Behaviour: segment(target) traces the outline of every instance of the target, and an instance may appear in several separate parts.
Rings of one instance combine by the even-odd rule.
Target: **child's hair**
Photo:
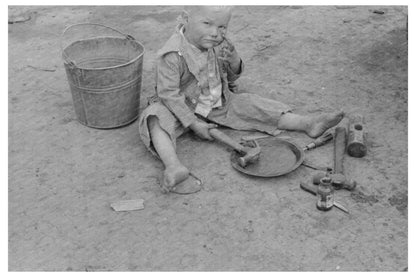
[[[211,5],[203,6],[189,5],[187,6],[183,6],[183,10],[186,12],[191,13],[197,10],[199,10],[203,7],[208,7],[210,8],[220,10],[218,9],[223,9],[231,12],[233,8],[233,6],[225,5]]]
[[[189,5],[185,5],[187,6],[183,6],[182,12],[177,18],[178,23],[183,23],[185,22],[184,18],[184,14],[188,15],[188,16],[196,12],[196,11],[200,11],[202,7],[207,7],[215,9],[224,9],[231,13],[234,7],[235,6],[221,5],[213,5],[205,6]]]

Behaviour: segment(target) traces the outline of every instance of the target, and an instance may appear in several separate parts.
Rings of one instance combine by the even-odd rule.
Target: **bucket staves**
[[[88,23],[82,23],[69,26],[63,32],[63,36],[71,29],[77,26],[98,26],[116,32],[118,36],[99,36],[76,40],[61,50],[64,61],[64,65],[73,100],[75,113],[79,122],[90,127],[103,129],[120,127],[128,124],[137,119],[139,113],[144,47],[130,35],[126,35],[112,28],[100,24]]]

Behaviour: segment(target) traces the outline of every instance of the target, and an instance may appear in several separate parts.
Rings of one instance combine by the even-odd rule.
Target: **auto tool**
[[[238,143],[230,137],[225,134],[216,128],[211,128],[213,129],[209,129],[209,133],[212,137],[221,142],[229,146],[238,152],[240,156],[236,159],[239,165],[244,168],[249,164],[258,162],[260,155],[261,149],[257,142],[254,140],[246,142],[243,144]]]
[[[346,129],[343,127],[338,127],[335,129],[334,150],[334,170],[330,176],[332,180],[332,184],[335,189],[341,189],[354,190],[357,185],[357,181],[347,179],[343,172],[344,172],[343,162],[346,144]],[[320,172],[314,175],[312,180],[314,184],[319,184],[321,179],[325,176],[326,173]]]
[[[241,155],[236,151],[232,151],[230,159],[231,159],[231,165],[237,170],[248,175],[260,177],[275,177],[284,175],[294,170],[303,163],[305,154],[301,147],[292,141],[290,141],[274,137],[270,137],[256,140],[256,141],[261,148],[260,158],[256,163],[252,163],[243,168],[238,161],[238,159]]]
[[[325,144],[331,140],[334,138],[332,137],[334,137],[332,132],[326,131],[328,132],[326,132],[315,140],[307,145],[302,149],[305,151],[310,150],[316,148]]]
[[[354,190],[357,185],[357,182],[353,180],[347,179],[343,174],[335,173],[330,175],[330,176],[332,180],[332,185],[333,185],[335,189],[346,189],[351,191]],[[313,176],[312,180],[314,185],[319,185],[321,179],[324,178],[326,173],[322,172],[319,172]]]
[[[317,203],[316,205],[319,210],[326,211],[330,210],[333,207],[334,203],[334,189],[331,184],[331,180],[332,179],[327,176],[321,179],[321,180],[317,190]]]
[[[349,130],[348,134],[347,153],[352,157],[356,157],[360,158],[365,156],[367,152],[366,142],[366,138],[364,130],[364,119],[362,115],[356,114],[350,118]]]
[[[327,143],[334,138],[333,133],[329,131],[328,131],[316,139],[314,141],[303,147],[303,151],[308,151],[323,145]],[[306,167],[308,167],[312,169],[325,171],[326,172],[331,172],[332,170],[332,168],[328,167],[321,167],[313,165],[306,161],[303,161],[302,165]]]
[[[306,191],[314,195],[317,195],[317,188],[311,185],[309,185],[305,183],[301,182],[300,185],[301,188]],[[349,213],[349,210],[344,206],[337,201],[335,199],[333,205],[334,206],[342,211],[346,213]]]
[[[290,139],[285,139],[278,137],[273,137],[269,136],[255,140],[262,148],[260,160],[245,167],[243,167],[237,159],[241,156],[235,150],[231,154],[231,165],[237,170],[248,175],[262,177],[275,177],[287,174],[299,167],[301,165],[319,170],[331,171],[333,169],[326,167],[317,167],[305,161],[305,149],[312,149],[322,145],[331,139],[332,135],[324,134],[313,142],[304,147],[301,147]]]
[[[331,167],[317,166],[306,161],[303,161],[303,163],[301,165],[315,170],[327,172],[332,172],[333,169]],[[323,172],[322,177],[326,175]]]
[[[346,144],[346,129],[343,127],[336,127],[335,129],[334,150],[334,173],[338,173],[343,174],[344,170],[343,163],[344,156]]]

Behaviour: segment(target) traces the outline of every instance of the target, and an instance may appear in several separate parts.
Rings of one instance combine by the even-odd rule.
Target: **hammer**
[[[348,180],[344,174],[343,162],[346,145],[346,129],[343,127],[338,127],[335,129],[334,148],[334,172],[330,176],[332,180],[332,183],[335,189],[341,189],[343,188],[349,190],[354,190],[357,184],[356,181]],[[313,176],[313,184],[319,184],[321,179],[326,175],[322,172]]]
[[[209,133],[212,137],[221,142],[229,146],[238,152],[242,156],[238,158],[237,163],[242,167],[246,167],[248,164],[257,162],[259,160],[261,148],[260,147],[255,140],[250,141],[245,143],[247,146],[241,145],[243,144],[238,143],[228,136],[222,132],[217,129],[213,128],[209,129]],[[252,147],[248,146],[250,143]]]

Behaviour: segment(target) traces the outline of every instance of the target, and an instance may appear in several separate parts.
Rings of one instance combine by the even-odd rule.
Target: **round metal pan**
[[[257,162],[249,164],[244,168],[238,164],[237,160],[240,154],[234,150],[231,155],[231,165],[237,170],[248,175],[263,177],[275,177],[287,174],[298,168],[303,163],[305,156],[304,152],[300,146],[293,142],[273,137],[271,138],[264,138],[256,140],[261,148],[260,158]]]

